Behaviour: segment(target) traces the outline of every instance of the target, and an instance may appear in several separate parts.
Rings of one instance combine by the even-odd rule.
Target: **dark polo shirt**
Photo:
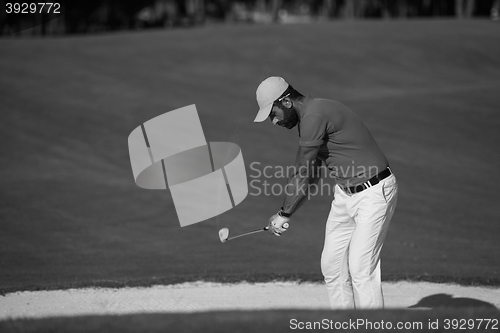
[[[353,186],[364,182],[382,171],[388,167],[388,161],[371,134],[359,117],[352,111],[341,103],[332,100],[315,98],[307,96],[303,102],[304,114],[299,123],[300,146],[307,147],[319,146],[318,157],[324,161],[330,170],[329,175],[334,178],[339,185]]]

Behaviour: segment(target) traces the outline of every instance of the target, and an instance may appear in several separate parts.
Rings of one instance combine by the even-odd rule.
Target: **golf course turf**
[[[254,189],[238,207],[207,221],[181,229],[169,191],[143,190],[134,184],[126,139],[133,129],[155,116],[191,104],[196,104],[207,141],[232,141],[241,147],[249,179],[265,166],[284,166],[294,163],[298,132],[252,122],[257,110],[254,91],[261,80],[270,75],[282,75],[301,93],[338,100],[352,109],[363,119],[388,158],[399,182],[399,201],[382,254],[383,279],[409,279],[470,284],[500,285],[500,212],[497,176],[500,165],[500,63],[499,24],[487,21],[430,20],[426,21],[375,21],[318,23],[307,25],[242,25],[110,34],[94,36],[0,39],[0,291],[67,288],[77,286],[121,286],[201,280],[221,282],[287,280],[321,281],[319,262],[331,195],[315,196],[291,219],[289,231],[281,238],[262,233],[221,244],[217,230],[227,226],[234,235],[265,226],[268,218],[281,207],[282,195],[253,195]],[[273,178],[268,182],[283,184],[286,180]]]
[[[0,322],[0,329],[4,332],[77,332],[189,332],[283,332],[302,330],[308,327],[314,327],[318,330],[352,331],[401,332],[443,332],[458,331],[470,328],[477,328],[469,331],[476,331],[494,332],[500,317],[500,312],[495,310],[466,309],[441,309],[433,311],[423,311],[401,310],[385,311],[381,310],[371,311],[315,311],[293,310],[263,311],[232,311],[210,312],[195,314],[142,314],[122,316],[88,316],[65,318],[53,318],[30,320],[12,320]],[[490,318],[489,326],[486,330],[486,321],[482,321],[482,326],[478,326],[482,318]],[[342,329],[335,329],[335,325],[344,325]],[[399,323],[403,328],[397,329]]]

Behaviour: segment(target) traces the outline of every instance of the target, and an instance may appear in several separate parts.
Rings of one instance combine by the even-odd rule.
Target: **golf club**
[[[234,239],[252,234],[264,231],[266,231],[270,228],[266,226],[266,227],[258,229],[248,232],[229,238],[229,229],[227,228],[223,228],[219,230],[219,236],[222,243],[226,242],[226,241]],[[283,224],[283,228],[288,228],[288,223]]]

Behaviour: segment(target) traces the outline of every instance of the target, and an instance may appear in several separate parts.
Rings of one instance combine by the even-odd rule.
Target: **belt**
[[[367,181],[359,185],[350,187],[343,187],[339,185],[340,188],[345,192],[349,194],[353,194],[358,193],[377,184],[382,180],[388,177],[392,174],[392,172],[388,166],[387,168],[378,174]]]

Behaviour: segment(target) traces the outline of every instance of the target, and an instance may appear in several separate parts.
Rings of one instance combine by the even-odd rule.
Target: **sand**
[[[0,319],[13,318],[34,318],[99,314],[159,313],[188,312],[200,312],[218,310],[249,310],[301,308],[306,309],[328,309],[329,305],[325,286],[320,283],[306,283],[284,282],[223,284],[200,282],[142,288],[96,288],[47,291],[29,291],[10,293],[0,297]],[[389,282],[383,284],[386,308],[418,308],[425,309],[443,306],[453,307],[470,306],[484,306],[500,308],[500,288],[484,287],[468,287],[452,284],[440,284],[424,282]]]

